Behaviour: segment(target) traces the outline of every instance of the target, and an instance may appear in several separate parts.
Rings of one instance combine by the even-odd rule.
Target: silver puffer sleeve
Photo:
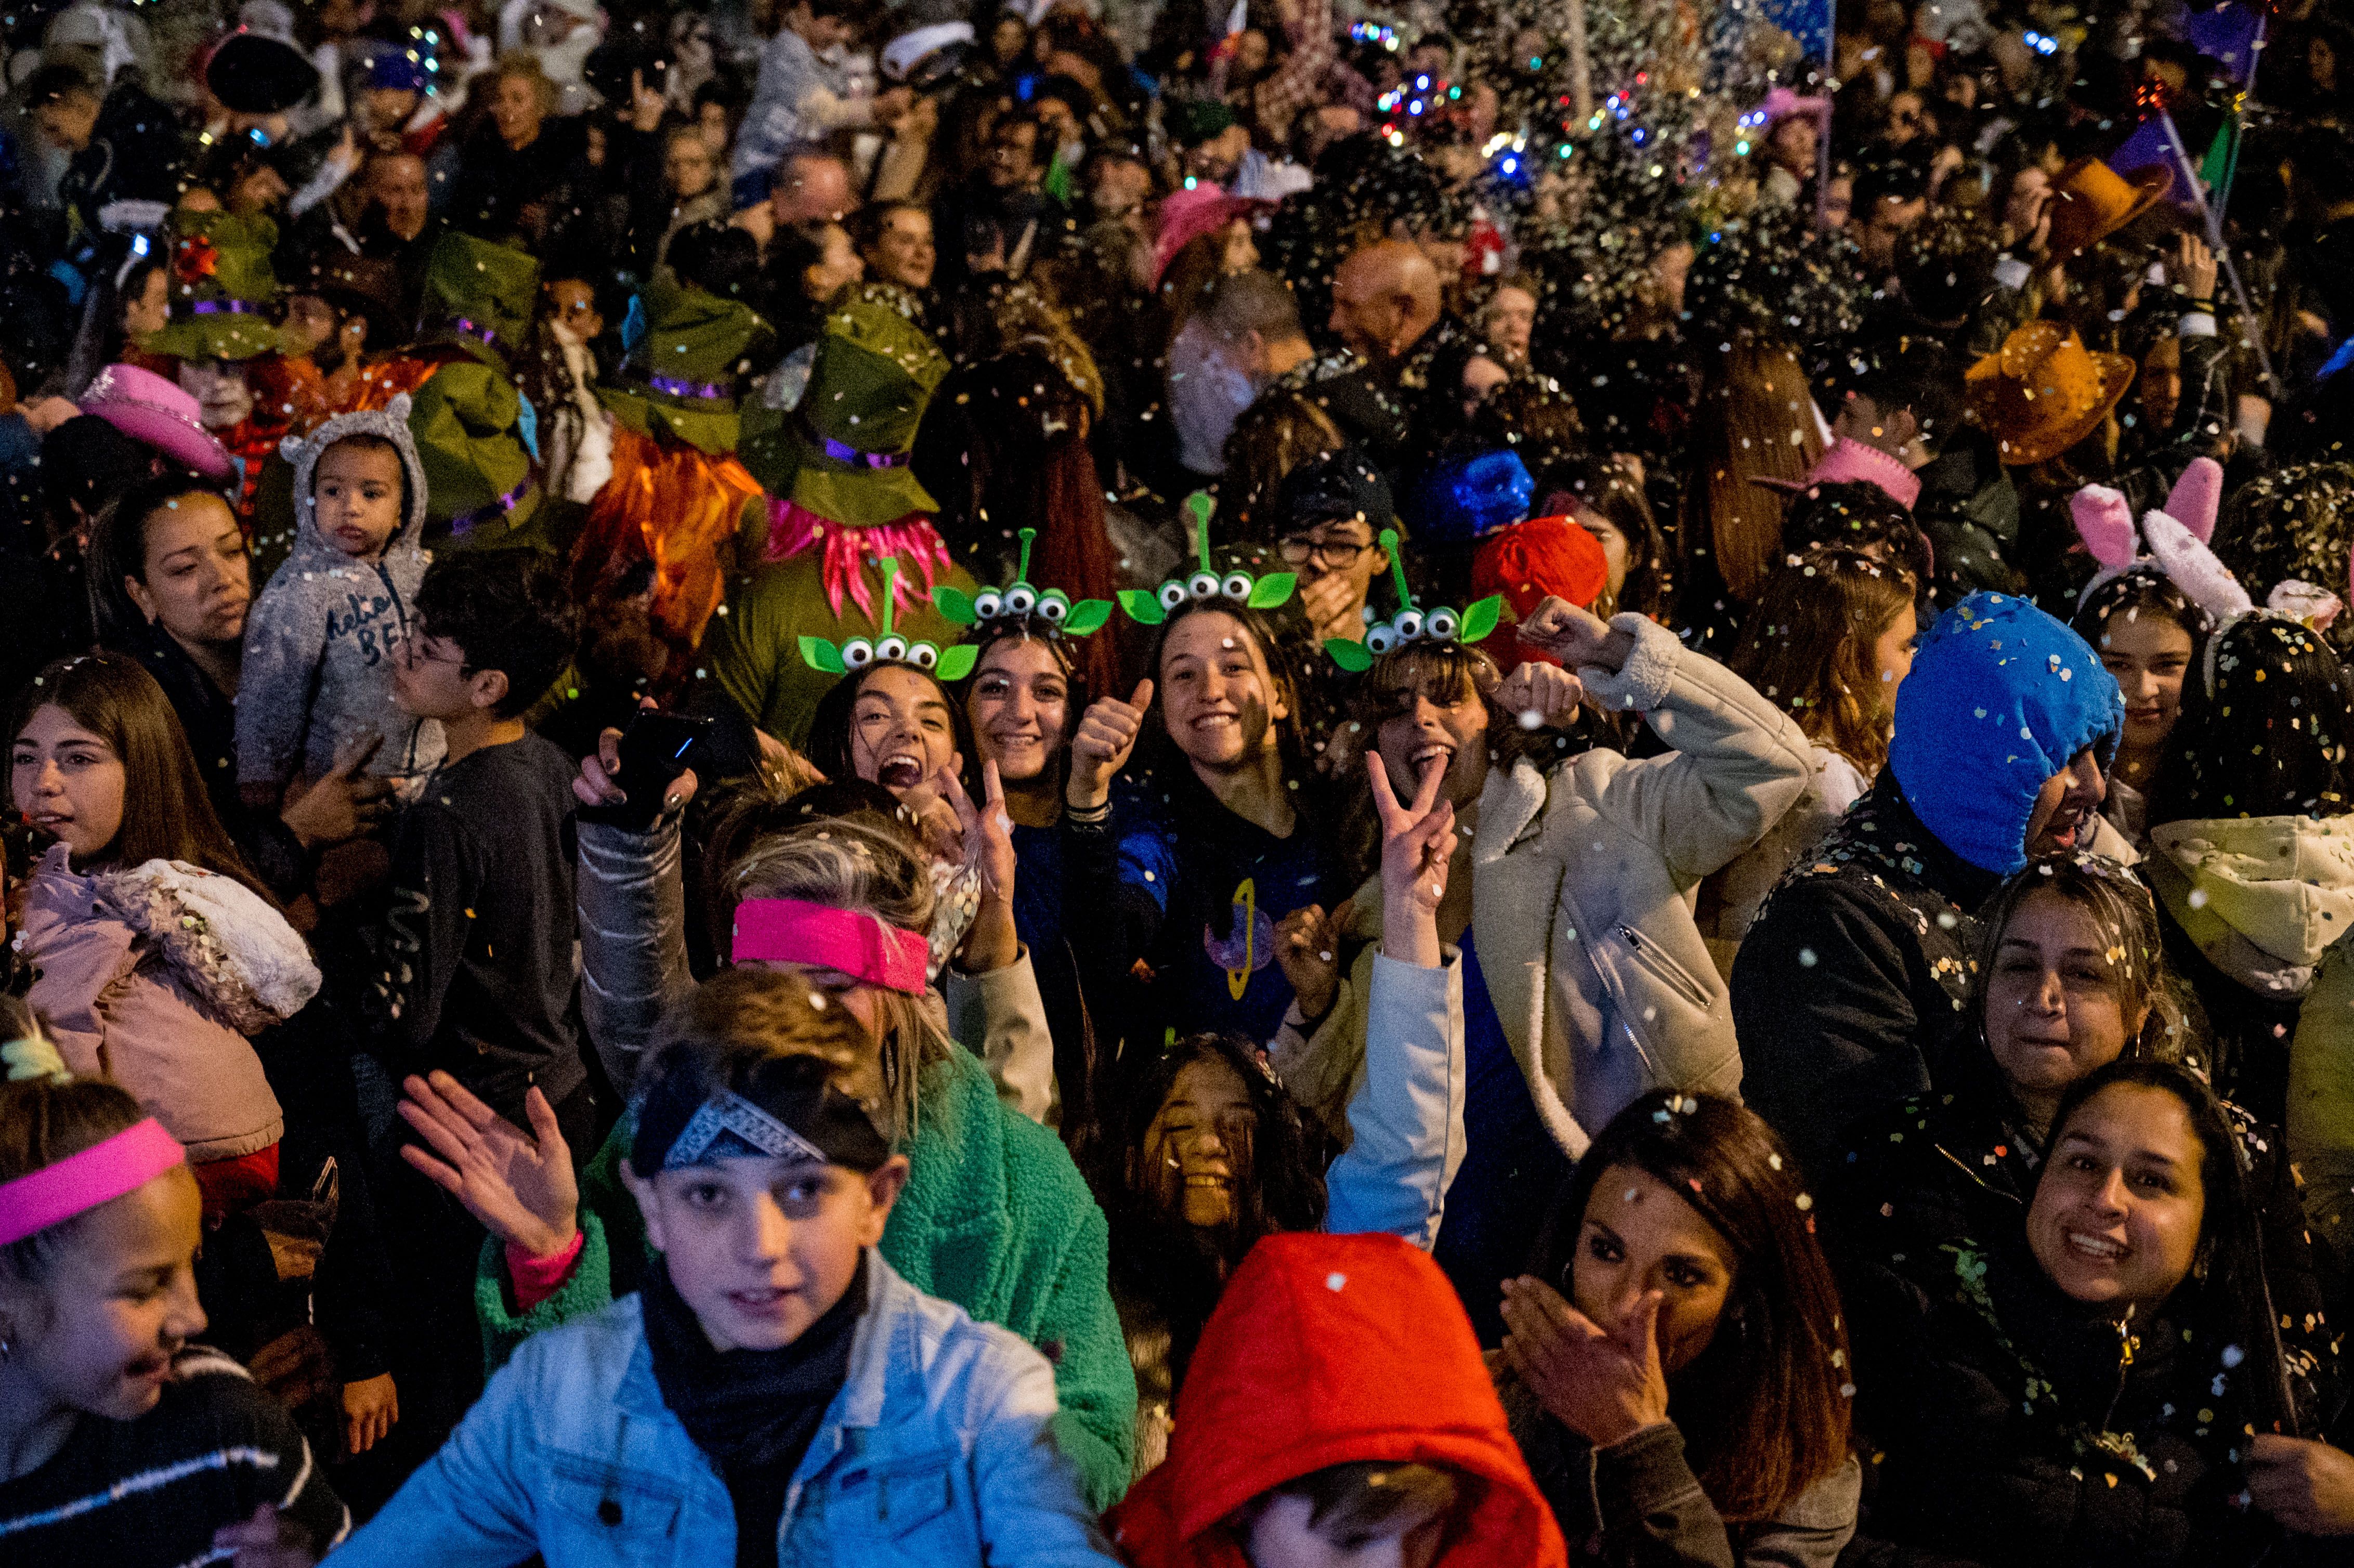
[[[588,1032],[617,1091],[628,1097],[640,1060],[664,1010],[693,987],[684,933],[684,914],[680,818],[674,812],[643,833],[585,821],[577,824],[578,869],[576,896],[583,966],[582,1006]]]

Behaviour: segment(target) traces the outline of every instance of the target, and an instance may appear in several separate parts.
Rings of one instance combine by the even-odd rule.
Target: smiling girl
[[[0,1082],[0,1533],[10,1561],[154,1568],[222,1561],[237,1568],[305,1568],[349,1529],[348,1515],[323,1479],[302,1436],[232,1360],[188,1342],[207,1327],[192,1269],[200,1234],[200,1195],[179,1144],[114,1084],[73,1078],[21,1001],[0,997],[0,1054],[7,1073]]]
[[[1274,1037],[1295,1001],[1292,983],[1277,960],[1277,924],[1299,909],[1331,903],[1340,890],[1320,792],[1297,745],[1295,689],[1264,616],[1235,600],[1217,596],[1176,609],[1163,625],[1148,679],[1126,700],[1103,696],[1086,714],[1074,741],[1065,819],[1065,896],[1094,901],[1102,916],[1072,927],[1090,998],[1106,1005],[1099,1031],[1114,1023],[1130,1043],[1159,1043],[1167,1030],[1233,1032],[1260,1043]],[[1112,788],[1156,711],[1148,764]]]
[[[2250,1433],[2303,1449],[2294,1434],[2313,1429],[2316,1360],[2304,1352],[2264,1250],[2231,1119],[2196,1075],[2169,1063],[2118,1061],[2075,1083],[2055,1108],[2046,1160],[2024,1211],[1999,1232],[1929,1248],[1874,1249],[1847,1278],[1862,1421],[1883,1456],[1867,1531],[1878,1554],[2039,1565],[2249,1565],[2276,1552],[2278,1529],[2238,1502]]]
[[[100,653],[49,664],[28,690],[15,726],[7,779],[14,809],[50,842],[27,887],[17,950],[37,971],[27,996],[51,1022],[58,1046],[78,1072],[118,1080],[187,1148],[213,1218],[272,1195],[281,1113],[248,1036],[300,1011],[321,983],[305,947],[248,872],[211,810],[185,738],[157,683],[128,657]]]

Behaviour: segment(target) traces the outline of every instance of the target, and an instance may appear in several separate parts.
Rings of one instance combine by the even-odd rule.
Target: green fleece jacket
[[[925,1069],[916,1131],[906,1147],[912,1171],[879,1246],[885,1261],[913,1286],[1022,1336],[1054,1362],[1061,1408],[1055,1425],[1059,1447],[1076,1466],[1091,1505],[1100,1510],[1119,1500],[1129,1479],[1136,1404],[1134,1377],[1108,1284],[1108,1228],[1104,1216],[1055,1134],[1002,1106],[985,1066],[963,1049],[955,1047],[949,1059]],[[517,1314],[499,1245],[486,1244],[478,1270],[476,1299],[488,1362],[494,1371],[528,1335],[590,1313],[636,1288],[648,1254],[642,1223],[619,1173],[630,1138],[626,1122],[614,1131],[583,1172],[579,1221],[585,1243],[574,1272],[556,1294]]]

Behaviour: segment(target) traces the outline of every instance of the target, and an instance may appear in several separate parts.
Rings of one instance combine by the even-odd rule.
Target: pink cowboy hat
[[[1914,507],[1922,488],[1921,481],[1900,460],[1846,437],[1835,442],[1804,478],[1797,482],[1766,477],[1753,477],[1750,482],[1787,494],[1797,494],[1819,483],[1861,481],[1873,483],[1907,509]]]
[[[233,460],[224,447],[200,423],[197,399],[168,379],[125,363],[106,366],[76,401],[84,413],[102,418],[125,436],[154,448],[173,461],[208,479],[225,479],[233,471]]]
[[[1161,204],[1154,249],[1153,283],[1156,288],[1177,254],[1194,238],[1221,231],[1230,221],[1267,209],[1267,202],[1233,196],[1216,185],[1205,182],[1198,185],[1172,192]]]

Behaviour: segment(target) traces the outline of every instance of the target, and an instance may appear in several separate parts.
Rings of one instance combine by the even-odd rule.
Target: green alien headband
[[[980,628],[986,633],[1017,627],[1046,637],[1085,636],[1107,624],[1114,608],[1109,600],[1089,599],[1075,603],[1058,588],[1038,589],[1027,581],[1029,556],[1037,530],[1026,527],[1019,530],[1020,556],[1015,580],[1002,588],[985,588],[971,597],[949,585],[934,588],[931,600],[945,619],[961,626]]]
[[[1278,608],[1290,598],[1297,581],[1294,573],[1280,572],[1259,577],[1240,569],[1220,576],[1213,567],[1209,526],[1214,503],[1205,493],[1198,492],[1188,497],[1184,508],[1193,515],[1199,545],[1199,568],[1189,577],[1173,577],[1163,582],[1153,594],[1132,588],[1119,591],[1119,604],[1132,619],[1145,625],[1159,625],[1188,601],[1205,602],[1223,598],[1257,609]]]
[[[881,636],[875,639],[854,638],[838,644],[807,634],[798,640],[801,657],[810,667],[826,673],[841,674],[857,671],[875,662],[903,662],[933,673],[943,683],[963,679],[978,658],[978,649],[961,643],[944,649],[928,641],[914,641],[893,631],[895,580],[900,569],[896,556],[885,556],[879,563],[884,580],[881,599]]]
[[[1368,626],[1362,641],[1343,639],[1326,640],[1322,649],[1341,668],[1354,673],[1369,669],[1375,658],[1408,642],[1454,640],[1465,644],[1476,643],[1492,632],[1500,622],[1503,599],[1500,593],[1477,601],[1460,613],[1447,606],[1421,611],[1408,588],[1395,530],[1384,528],[1379,535],[1380,546],[1388,552],[1401,608],[1392,619]]]

